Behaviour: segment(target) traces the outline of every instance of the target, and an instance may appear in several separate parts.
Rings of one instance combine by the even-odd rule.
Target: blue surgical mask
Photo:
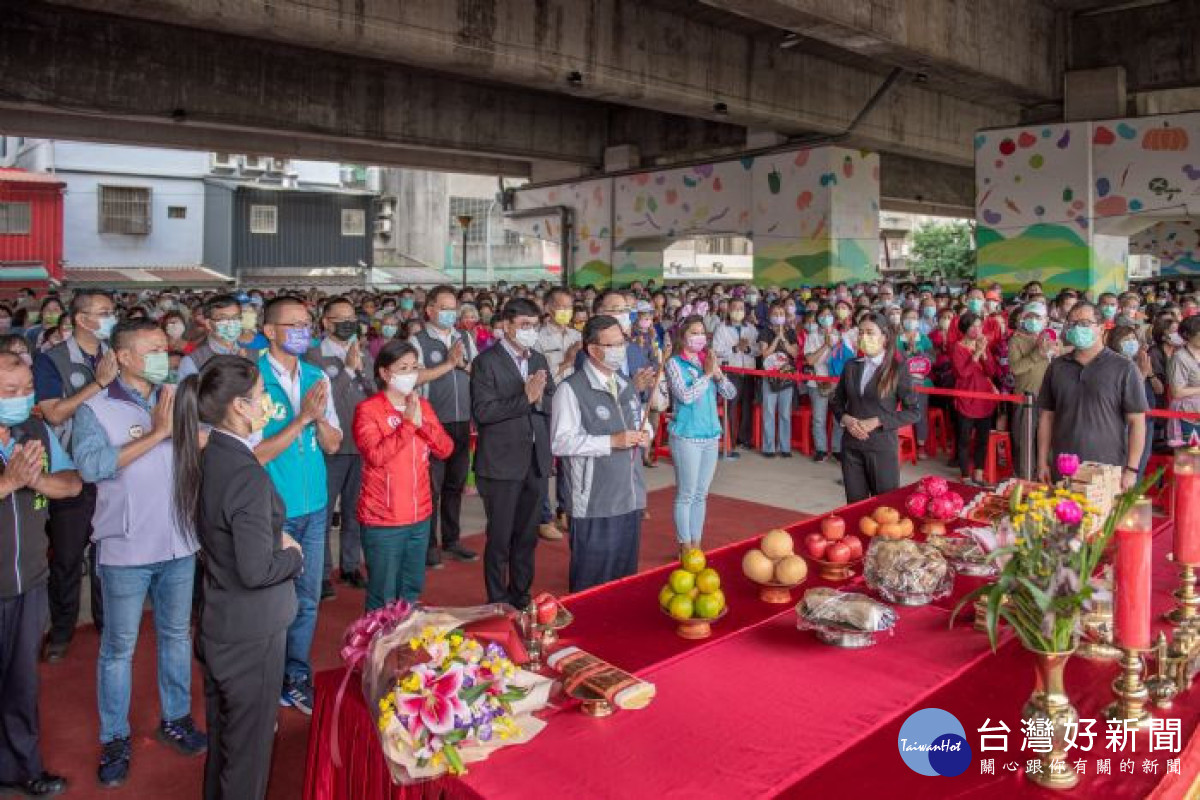
[[[905,331],[909,332],[913,332],[917,330],[919,326],[919,321],[914,319],[908,319],[903,321],[903,327]]]
[[[969,311],[973,313],[978,314],[984,309],[984,300],[980,298],[969,298],[966,304]]]
[[[31,415],[35,402],[34,393],[22,396],[7,398],[0,398],[0,425],[11,427],[25,422]]]
[[[818,323],[806,323],[806,329],[808,333],[813,334],[817,333],[819,329]]]
[[[922,314],[924,318],[929,319],[935,319],[937,312],[936,306],[927,306],[922,308]]]
[[[1045,329],[1045,322],[1039,318],[1029,318],[1021,321],[1021,325],[1023,330],[1032,335],[1038,335]]]
[[[1080,349],[1088,349],[1094,345],[1096,340],[1096,333],[1092,326],[1077,324],[1070,327],[1066,332],[1065,337],[1068,343],[1074,347]]]
[[[307,352],[311,344],[311,333],[309,327],[305,326],[299,328],[291,327],[287,329],[283,345],[283,349],[294,356],[300,356]]]
[[[151,352],[144,355],[144,366],[142,372],[142,377],[154,386],[166,381],[169,376],[169,358],[167,352]]]
[[[1132,359],[1138,354],[1140,347],[1136,338],[1127,338],[1120,343],[1120,350],[1125,356]]]
[[[224,341],[232,343],[237,341],[241,336],[243,329],[243,321],[239,318],[237,319],[216,321],[214,325],[216,335]]]
[[[828,327],[832,326],[833,322],[833,316],[826,314],[820,316],[818,320],[820,325],[824,327]]]
[[[458,314],[456,310],[450,309],[448,310],[439,310],[437,314],[437,325],[441,328],[446,329],[450,329],[454,327],[458,318]]]
[[[382,335],[386,338],[393,338],[396,334],[399,326],[384,324],[381,329]]]
[[[94,333],[97,339],[104,341],[108,340],[117,322],[116,316],[111,315],[100,318],[97,329]]]

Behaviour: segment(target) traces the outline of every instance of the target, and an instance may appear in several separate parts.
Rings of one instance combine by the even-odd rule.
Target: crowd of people
[[[131,770],[131,668],[146,599],[154,612],[162,743],[190,757],[206,752],[205,797],[263,797],[279,706],[312,713],[311,648],[321,601],[345,586],[365,590],[365,610],[421,597],[428,569],[481,559],[460,537],[463,494],[479,492],[487,519],[481,578],[489,602],[529,605],[538,540],[567,540],[573,593],[636,572],[646,508],[645,470],[658,467],[656,438],[667,436],[675,476],[674,527],[680,551],[703,546],[707,497],[719,457],[736,459],[760,439],[763,458],[792,459],[793,410],[810,406],[814,462],[836,461],[849,503],[899,486],[898,434],[909,427],[922,446],[934,407],[953,423],[961,479],[983,486],[985,450],[992,430],[1010,430],[1018,454],[1043,478],[1053,477],[1058,452],[1120,466],[1130,486],[1153,453],[1200,436],[1196,422],[1146,420],[1150,407],[1200,412],[1200,305],[1187,282],[1165,281],[1115,295],[1062,291],[1050,297],[1036,281],[1007,297],[999,288],[933,279],[896,285],[885,281],[794,289],[723,283],[598,289],[516,285],[375,292],[111,293],[90,289],[38,299],[31,289],[0,309],[0,499],[11,498],[11,513],[0,516],[0,787],[37,797],[61,793],[66,782],[44,768],[38,744],[38,660],[62,661],[78,624],[85,571],[101,644],[97,670],[100,784],[119,787]],[[206,732],[190,716],[193,645],[204,675]]]

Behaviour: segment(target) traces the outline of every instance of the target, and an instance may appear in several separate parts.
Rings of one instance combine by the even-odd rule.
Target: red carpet
[[[158,711],[152,619],[146,615],[134,664],[134,688],[130,715],[134,744],[130,781],[118,790],[98,788],[94,774],[99,751],[95,686],[98,637],[90,626],[79,629],[67,658],[57,665],[42,667],[41,717],[43,755],[49,770],[68,777],[70,798],[131,798],[200,797],[204,758],[186,759],[154,740]],[[716,495],[709,497],[706,548],[721,546],[806,517],[798,512]],[[281,708],[274,756],[270,795],[275,800],[290,800],[301,796],[309,717]],[[321,604],[313,655],[314,669],[321,670],[337,666],[342,631],[363,611],[363,592],[339,586],[337,599]],[[485,603],[481,564],[453,564],[429,573],[424,599],[428,604],[459,606]],[[670,513],[675,491],[669,487],[649,494],[650,519],[644,524],[640,569],[654,568],[675,559],[677,553]],[[568,549],[565,542],[542,542],[538,545],[535,590],[566,594],[567,588]],[[203,726],[202,678],[197,668],[193,673],[193,714]],[[469,537],[465,542],[474,549],[482,549],[483,537]]]

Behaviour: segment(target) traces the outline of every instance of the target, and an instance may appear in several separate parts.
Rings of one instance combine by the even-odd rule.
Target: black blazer
[[[885,397],[879,397],[879,387],[883,366],[876,371],[867,385],[865,393],[859,390],[866,359],[859,357],[847,363],[831,398],[831,407],[838,421],[845,414],[857,419],[878,418],[881,424],[862,442],[847,433],[842,438],[843,447],[849,446],[857,450],[878,452],[897,448],[897,429],[918,422],[920,415],[917,396],[913,388],[910,374],[902,363],[897,363],[898,377],[895,391]]]
[[[545,357],[536,351],[530,351],[528,374],[532,376],[539,370],[547,371],[547,386],[538,404],[530,404],[525,394],[525,382],[516,363],[501,341],[478,355],[472,365],[471,382],[472,414],[478,434],[474,464],[476,476],[497,480],[521,480],[525,478],[529,461],[526,455],[533,446],[536,456],[534,463],[539,475],[549,476],[551,460],[549,422],[554,386]]]
[[[214,429],[202,454],[199,532],[204,561],[204,598],[200,628],[204,637],[221,642],[237,642],[265,638],[286,629],[296,617],[297,601],[293,578],[301,572],[304,559],[299,551],[281,548],[285,508],[266,471],[243,442]]]

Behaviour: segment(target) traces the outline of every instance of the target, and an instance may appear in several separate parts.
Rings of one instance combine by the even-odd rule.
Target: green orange
[[[686,620],[692,618],[694,611],[693,601],[689,597],[682,595],[677,595],[672,600],[669,606],[669,612],[672,617],[678,620]]]
[[[672,572],[669,577],[669,584],[671,589],[677,594],[685,594],[691,591],[695,585],[695,577],[693,573],[682,569],[677,569]]]

